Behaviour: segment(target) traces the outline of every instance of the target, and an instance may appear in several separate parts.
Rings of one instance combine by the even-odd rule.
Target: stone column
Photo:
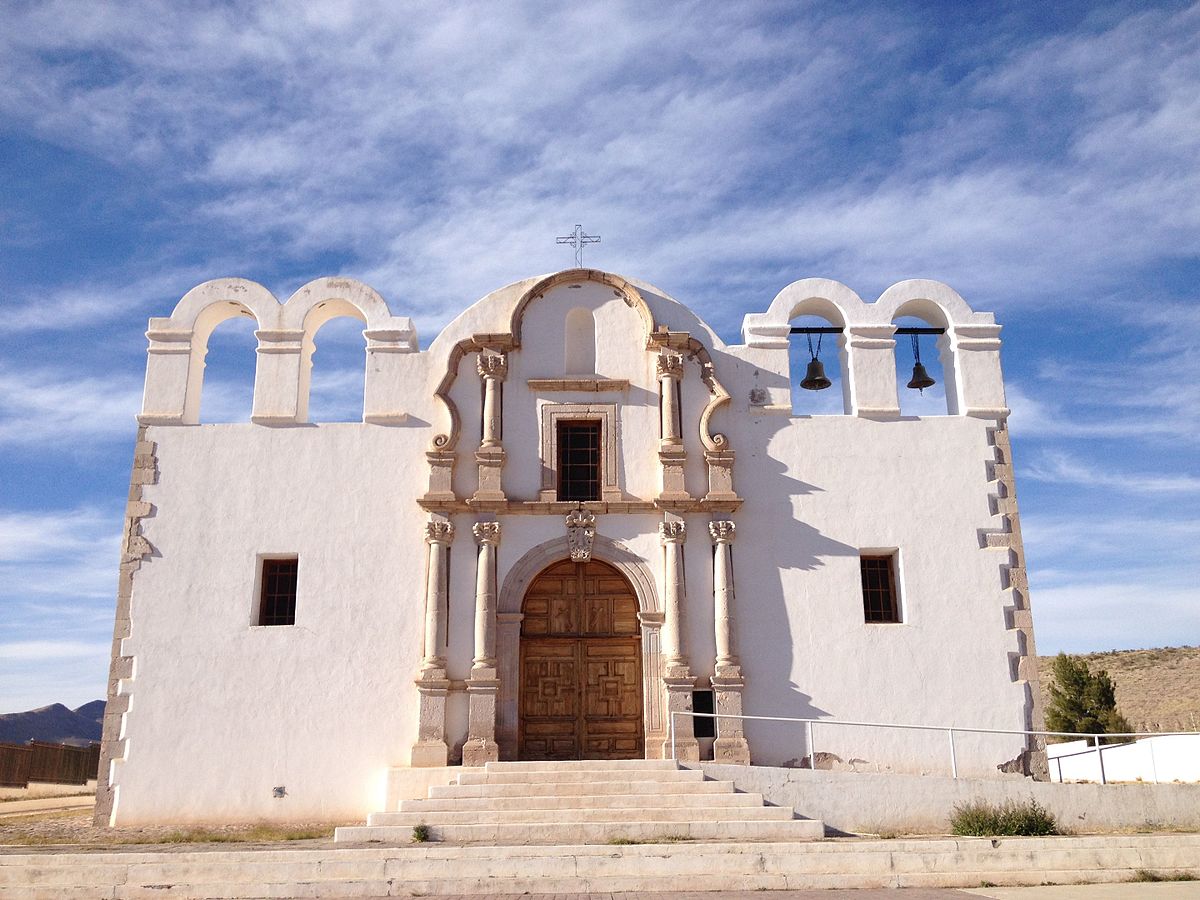
[[[677,401],[678,389],[683,373],[683,357],[679,354],[664,352],[657,357],[656,370],[660,388],[661,433],[659,451],[662,475],[660,500],[679,500],[688,499],[684,481],[684,464],[686,456],[681,436],[680,413]]]
[[[737,654],[734,609],[735,597],[731,547],[735,536],[735,524],[731,521],[712,521],[708,527],[714,544],[713,566],[715,643],[716,647],[715,675],[712,679],[718,716],[723,713],[734,716],[742,716],[742,696],[744,682]],[[714,755],[714,761],[749,765],[750,760],[749,748],[745,738],[742,720],[718,718]]]
[[[478,356],[477,369],[483,381],[482,420],[481,444],[476,454],[478,469],[478,486],[473,498],[478,507],[479,502],[503,504],[506,499],[502,489],[501,476],[505,455],[502,443],[502,410],[501,387],[507,373],[507,359],[505,354],[497,351],[484,351]]]
[[[423,658],[416,682],[419,695],[419,713],[418,740],[412,749],[411,762],[412,767],[446,766],[448,758],[448,748],[445,738],[446,698],[449,687],[444,650],[447,638],[448,594],[447,553],[454,535],[454,527],[449,521],[435,520],[427,523],[425,538],[428,548],[425,599],[425,620]]]
[[[467,684],[469,706],[468,737],[463,749],[463,766],[478,766],[500,759],[496,741],[497,697],[499,686],[496,664],[496,549],[500,541],[501,527],[499,522],[480,522],[472,527],[478,545],[473,666]]]
[[[686,653],[685,620],[686,591],[683,562],[683,545],[686,539],[685,522],[676,520],[660,523],[660,535],[664,550],[664,621],[661,635],[664,664],[664,683],[667,693],[667,737],[663,747],[663,757],[669,757],[672,749],[670,740],[671,712],[692,712],[692,697],[695,681],[691,675]],[[674,716],[675,749],[676,759],[699,760],[699,748],[695,738],[692,716]]]

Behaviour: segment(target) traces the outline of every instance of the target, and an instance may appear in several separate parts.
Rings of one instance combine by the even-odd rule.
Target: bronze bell
[[[816,391],[825,389],[831,386],[831,382],[827,377],[824,370],[823,364],[819,359],[813,358],[808,364],[805,378],[799,385],[806,390]]]
[[[907,387],[911,389],[917,389],[923,392],[924,388],[933,386],[936,382],[928,373],[922,363],[918,361],[914,366],[911,380],[908,382]]]

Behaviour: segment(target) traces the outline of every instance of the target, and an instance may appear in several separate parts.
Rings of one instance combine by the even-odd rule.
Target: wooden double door
[[[644,757],[641,639],[636,596],[626,579],[613,567],[598,561],[582,563],[563,561],[543,570],[529,588],[524,599],[520,649],[519,758],[525,760],[618,759]]]

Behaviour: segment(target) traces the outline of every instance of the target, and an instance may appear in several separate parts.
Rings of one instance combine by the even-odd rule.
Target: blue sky
[[[462,307],[501,284],[573,264],[554,238],[580,222],[604,241],[588,249],[587,264],[651,281],[697,310],[727,340],[736,342],[743,314],[764,310],[781,287],[804,276],[837,278],[869,299],[905,277],[942,279],[1004,324],[1004,356],[1039,651],[1052,652],[1200,643],[1200,304],[1200,5],[1131,3],[358,3],[314,5],[8,2],[0,50],[0,712],[103,696],[123,510],[144,364],[146,318],[165,314],[192,285],[235,274],[261,281],[282,297],[318,274],[345,274],[365,280],[416,322],[424,344]],[[361,382],[355,327],[332,323],[322,333],[314,386],[314,419],[353,417]],[[248,412],[253,339],[231,322],[213,337],[204,418],[229,420]]]

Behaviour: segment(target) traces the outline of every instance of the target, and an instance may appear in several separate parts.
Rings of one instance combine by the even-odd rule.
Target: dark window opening
[[[559,422],[557,426],[558,500],[563,501],[594,501],[600,499],[601,431],[602,423],[598,421],[578,421],[574,422]]]
[[[900,622],[898,601],[895,578],[894,556],[861,556],[860,561],[865,621],[869,623],[896,623]]]
[[[694,712],[711,714],[715,712],[714,699],[716,693],[712,690],[694,690],[692,696]],[[716,736],[716,719],[705,716],[697,716],[693,718],[694,728],[694,737],[699,738],[712,738]]]
[[[262,583],[258,623],[263,626],[286,625],[294,625],[297,589],[298,561],[295,557],[285,559],[263,559],[262,564]]]

